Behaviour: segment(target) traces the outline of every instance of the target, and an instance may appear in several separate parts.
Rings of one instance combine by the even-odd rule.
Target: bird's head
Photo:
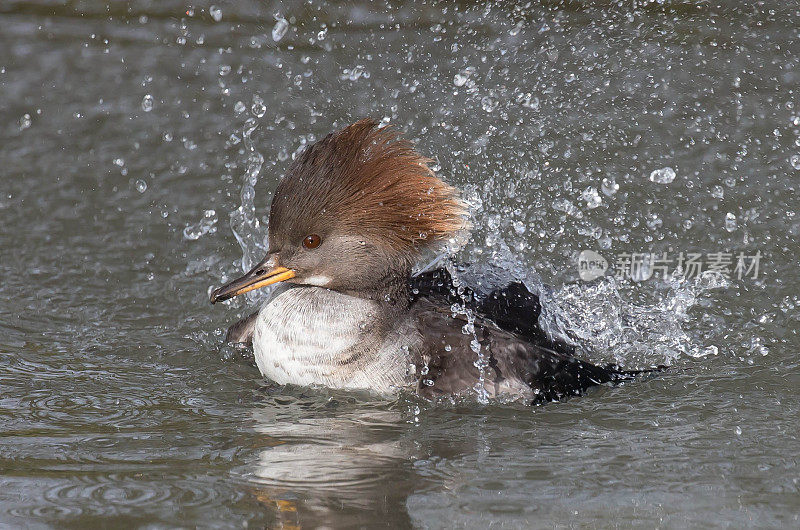
[[[423,254],[464,232],[469,226],[467,210],[456,189],[442,181],[429,167],[430,160],[420,155],[409,141],[401,139],[395,131],[366,118],[329,135],[307,148],[293,163],[275,191],[269,216],[269,250],[264,259],[245,275],[214,291],[211,297],[212,303],[278,282],[317,286],[357,295],[381,292],[390,283],[407,279],[412,266]]]

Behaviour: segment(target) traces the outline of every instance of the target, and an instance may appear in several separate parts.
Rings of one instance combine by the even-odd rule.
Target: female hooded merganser
[[[600,367],[575,358],[571,346],[550,338],[538,325],[540,301],[519,282],[480,298],[468,289],[455,290],[449,274],[443,269],[412,277],[412,268],[423,254],[459,236],[469,229],[468,213],[456,190],[438,178],[412,144],[373,120],[361,120],[311,145],[296,159],[275,192],[269,217],[268,252],[265,258],[246,274],[211,293],[212,304],[278,282],[285,282],[259,311],[231,326],[226,341],[251,343],[258,368],[264,376],[280,384],[315,385],[389,393],[411,385],[423,397],[482,393],[489,398],[526,399],[539,403],[579,394],[591,386],[628,379],[637,372],[620,371],[614,366]],[[466,310],[460,313],[450,309],[454,302]]]

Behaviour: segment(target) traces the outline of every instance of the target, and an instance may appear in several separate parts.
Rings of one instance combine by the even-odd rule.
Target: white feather
[[[331,282],[331,278],[327,276],[321,275],[314,275],[304,279],[304,284],[305,284],[323,287],[326,286]]]
[[[383,393],[393,392],[407,383],[408,349],[414,339],[414,333],[392,334],[385,337],[375,336],[375,322],[380,308],[375,302],[316,287],[295,287],[275,293],[269,302],[262,307],[256,323],[253,342],[256,363],[264,376],[280,384],[321,385],[335,388],[368,389]]]

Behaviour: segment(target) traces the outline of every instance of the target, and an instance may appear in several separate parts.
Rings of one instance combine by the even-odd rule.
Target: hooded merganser
[[[477,391],[490,398],[525,399],[540,403],[579,394],[591,386],[628,379],[639,372],[622,371],[612,365],[602,367],[577,359],[571,346],[550,338],[538,325],[540,302],[522,283],[513,283],[482,298],[469,289],[457,288],[444,268],[412,277],[412,268],[425,254],[469,230],[468,211],[457,190],[439,179],[409,141],[372,120],[361,120],[310,145],[293,163],[276,189],[269,216],[268,252],[264,259],[246,274],[211,293],[211,304],[279,282],[284,282],[258,312],[232,325],[225,340],[252,344],[256,363],[262,375],[280,384],[314,385],[388,393],[411,386],[423,397],[466,395]],[[465,311],[453,313],[451,304],[459,304]]]

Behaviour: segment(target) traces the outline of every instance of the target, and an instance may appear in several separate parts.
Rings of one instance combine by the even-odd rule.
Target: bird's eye
[[[321,237],[315,234],[311,234],[306,237],[303,241],[303,247],[310,249],[314,249],[316,248],[321,244]]]

